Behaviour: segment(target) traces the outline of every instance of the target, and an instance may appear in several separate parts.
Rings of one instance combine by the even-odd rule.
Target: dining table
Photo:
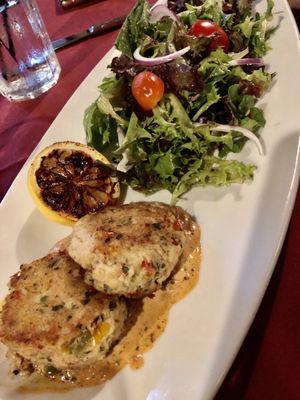
[[[216,400],[300,400],[300,247],[300,193],[298,192],[290,222],[283,245],[272,276],[262,301],[251,326],[235,359],[223,382],[215,396]],[[115,30],[61,49],[56,53],[61,67],[61,73],[58,83],[48,92],[34,100],[19,102],[11,102],[1,96],[0,101],[0,201],[5,196],[16,176],[29,156],[72,94],[95,66],[112,46],[119,32]],[[52,40],[67,36],[85,29],[90,26],[128,13],[134,4],[135,0],[107,0],[92,2],[66,10],[62,9],[58,1],[52,0],[36,0],[47,29]]]

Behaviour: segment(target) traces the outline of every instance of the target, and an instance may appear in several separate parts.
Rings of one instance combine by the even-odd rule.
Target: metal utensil
[[[52,44],[55,50],[65,47],[85,39],[91,37],[113,30],[121,27],[127,16],[120,16],[122,17],[115,18],[104,22],[98,25],[93,25],[83,31],[66,37],[52,41]]]
[[[101,0],[59,0],[59,3],[63,9],[70,9],[79,6],[83,5],[87,5],[90,3],[94,3],[98,1],[103,1]]]

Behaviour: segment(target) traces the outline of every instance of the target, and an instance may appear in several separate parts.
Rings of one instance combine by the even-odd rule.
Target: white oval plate
[[[272,41],[273,50],[265,59],[270,65],[269,71],[277,71],[277,77],[274,85],[261,101],[267,122],[262,134],[267,156],[259,156],[254,145],[248,142],[240,156],[245,161],[255,163],[258,167],[253,183],[222,188],[194,189],[178,204],[197,218],[202,230],[203,259],[199,284],[189,295],[172,309],[167,329],[151,351],[145,355],[145,365],[137,371],[126,368],[104,386],[77,390],[62,394],[44,393],[43,399],[63,400],[67,399],[136,400],[180,400],[184,399],[195,400],[212,398],[239,348],[258,307],[271,275],[285,235],[294,201],[298,182],[299,149],[300,59],[296,27],[287,3],[282,0],[276,2],[276,11],[283,11],[283,21]],[[37,211],[27,192],[26,177],[28,166],[34,154],[40,149],[56,141],[69,140],[84,142],[85,136],[82,121],[84,110],[98,95],[97,86],[108,71],[106,67],[114,53],[113,49],[103,58],[70,99],[44,136],[38,147],[22,169],[1,205],[0,212],[1,225],[0,238],[1,242],[0,297],[4,297],[7,291],[6,283],[11,275],[18,270],[20,264],[43,256],[55,242],[69,233],[69,229],[47,221]],[[0,347],[0,399],[40,399],[42,395],[20,394],[15,391],[13,382],[8,376],[5,349]],[[125,202],[142,200],[146,197],[129,189]],[[169,202],[171,196],[166,192],[161,192],[146,199]]]

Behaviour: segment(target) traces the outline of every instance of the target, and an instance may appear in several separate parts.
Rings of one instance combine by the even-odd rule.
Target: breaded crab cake
[[[157,290],[163,284],[173,271],[181,256],[187,233],[191,225],[191,218],[179,208],[157,203],[138,202],[119,206],[108,207],[99,213],[88,215],[82,218],[75,224],[68,248],[69,255],[86,270],[86,281],[100,291],[110,294],[139,297]]]
[[[9,349],[10,356],[15,362],[14,368],[15,372],[27,372],[21,369],[25,367],[43,374],[51,374],[53,371],[88,365],[104,357],[112,346],[120,337],[124,331],[127,309],[125,302],[121,299],[104,295],[98,292],[84,282],[82,274],[83,270],[69,257],[62,254],[54,253],[43,258],[21,266],[21,270],[10,279],[10,291],[6,298],[1,314],[0,339]]]

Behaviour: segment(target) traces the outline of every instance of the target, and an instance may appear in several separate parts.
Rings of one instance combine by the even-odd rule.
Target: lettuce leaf
[[[249,47],[250,54],[255,57],[261,57],[265,55],[270,48],[268,41],[271,35],[278,27],[270,27],[269,22],[273,16],[274,0],[267,0],[267,10],[261,14],[257,13],[253,16],[249,15],[240,23],[237,26],[244,36],[245,37],[244,44]]]
[[[144,36],[145,31],[149,25],[149,6],[147,0],[138,0],[137,4],[126,19],[116,40],[115,47],[119,50],[124,54],[132,58],[134,52],[140,43],[140,39]]]
[[[239,134],[231,132],[224,134],[213,132],[209,124],[202,125],[195,127],[178,98],[173,94],[167,94],[154,110],[154,116],[147,118],[143,121],[139,121],[134,113],[131,116],[124,143],[115,153],[119,155],[125,153],[129,160],[127,172],[123,177],[126,183],[138,190],[151,193],[164,188],[172,193],[173,202],[177,201],[179,197],[193,186],[198,185],[202,186],[209,185],[225,185],[236,182],[240,183],[252,178],[254,168],[237,161],[223,160],[221,154],[217,155],[216,150],[229,149],[233,152],[237,142],[240,138]]]
[[[219,186],[228,185],[234,183],[243,183],[247,180],[253,178],[253,175],[256,168],[254,165],[246,165],[234,160],[226,160],[214,157],[207,156],[203,160],[199,160],[181,179],[176,186],[172,194],[171,204],[175,204],[182,195],[193,187],[196,186],[200,186],[204,187],[208,185]]]
[[[116,121],[107,114],[100,111],[98,107],[96,102],[94,102],[85,110],[83,122],[86,134],[86,140],[88,145],[93,147],[100,151],[111,161],[112,153],[117,147],[118,140],[117,135],[117,126]]]
[[[170,190],[173,203],[194,186],[218,186],[244,182],[252,179],[255,169],[253,165],[226,158],[229,153],[239,153],[248,139],[235,129],[227,133],[217,131],[213,129],[218,123],[243,127],[258,135],[265,122],[263,111],[255,104],[268,88],[274,75],[254,66],[233,66],[229,63],[235,55],[231,53],[226,54],[221,48],[211,52],[209,48],[211,38],[189,36],[188,29],[198,19],[210,19],[222,27],[231,40],[231,51],[236,52],[247,49],[247,57],[262,57],[269,49],[268,39],[274,30],[270,25],[274,5],[273,0],[267,0],[267,10],[261,14],[251,12],[251,0],[211,0],[169,1],[169,6],[179,14],[180,23],[175,23],[168,16],[153,24],[149,20],[149,6],[146,0],[139,0],[124,24],[115,43],[122,54],[112,60],[111,68],[115,75],[105,78],[100,86],[100,97],[86,111],[84,119],[87,142],[111,158],[120,168],[122,181],[133,188],[149,194],[161,189]],[[164,81],[165,95],[152,111],[146,111],[141,108],[131,92],[132,78],[145,69],[154,73]],[[139,45],[146,56],[153,57],[180,49],[186,45],[190,45],[190,52],[175,61],[165,64],[146,67],[133,59],[133,53]],[[118,134],[121,128],[124,136],[119,145]]]

